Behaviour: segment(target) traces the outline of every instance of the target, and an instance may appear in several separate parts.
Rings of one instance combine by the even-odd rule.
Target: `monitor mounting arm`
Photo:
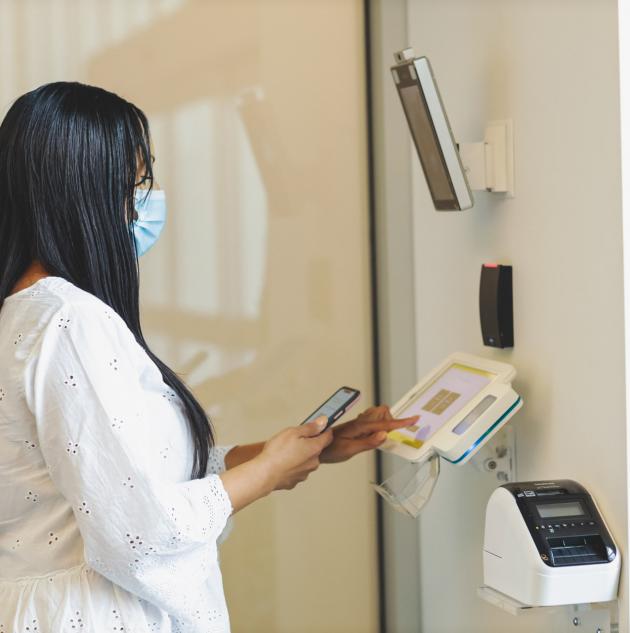
[[[512,119],[490,121],[485,127],[484,141],[469,143],[458,143],[460,157],[471,189],[507,194],[508,197],[514,197],[514,159],[513,128]]]

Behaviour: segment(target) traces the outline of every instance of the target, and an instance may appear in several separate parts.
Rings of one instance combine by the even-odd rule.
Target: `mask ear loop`
[[[394,509],[412,518],[417,518],[424,507],[431,497],[440,472],[440,459],[438,453],[433,453],[421,462],[409,462],[380,484],[373,482],[372,486],[380,496],[384,498]]]

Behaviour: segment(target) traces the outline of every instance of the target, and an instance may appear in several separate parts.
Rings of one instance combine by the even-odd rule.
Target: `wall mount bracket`
[[[514,153],[513,124],[511,119],[489,121],[485,129],[484,140],[479,142],[465,143],[459,143],[459,153],[471,190],[483,190],[495,193],[504,193],[508,197],[514,197],[515,193],[514,184]]]
[[[513,427],[509,424],[504,427],[471,458],[471,462],[478,471],[494,474],[500,485],[516,480],[516,446],[515,431]]]

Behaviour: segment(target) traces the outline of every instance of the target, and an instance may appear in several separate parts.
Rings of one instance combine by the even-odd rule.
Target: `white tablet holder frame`
[[[447,357],[394,404],[391,410],[394,417],[404,417],[408,407],[428,389],[436,385],[442,376],[453,367],[473,368],[493,374],[494,378],[437,429],[430,440],[426,440],[418,446],[408,446],[397,438],[388,439],[379,449],[403,458],[403,466],[382,482],[372,482],[372,486],[394,509],[415,519],[431,497],[440,473],[440,456],[454,465],[464,465],[470,460],[480,471],[491,474],[501,484],[514,480],[516,472],[514,431],[506,423],[522,408],[523,400],[512,388],[512,382],[516,375],[515,368],[506,363],[461,352],[454,352]],[[459,433],[457,429],[468,420],[468,424]]]

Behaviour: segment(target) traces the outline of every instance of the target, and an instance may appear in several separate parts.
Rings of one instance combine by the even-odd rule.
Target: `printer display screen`
[[[585,513],[581,503],[576,501],[572,502],[545,504],[536,504],[537,510],[541,518],[550,518],[574,516],[583,516]]]
[[[417,448],[421,447],[425,442],[494,380],[496,374],[488,371],[454,362],[432,382],[412,397],[402,411],[397,412],[399,417],[410,417],[416,415],[420,416],[415,425],[390,433],[390,438]]]

